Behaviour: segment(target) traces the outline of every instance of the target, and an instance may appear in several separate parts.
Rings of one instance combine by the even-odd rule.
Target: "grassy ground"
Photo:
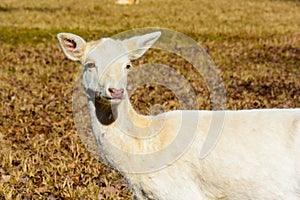
[[[227,109],[300,107],[300,14],[300,1],[243,0],[239,1],[231,0],[188,0],[184,1],[162,0],[143,0],[140,5],[126,6],[115,5],[112,0],[85,1],[65,0],[41,0],[37,1],[27,0],[0,0],[0,114],[0,176],[0,199],[130,199],[131,195],[124,180],[117,174],[98,162],[85,148],[77,134],[72,113],[72,95],[74,84],[80,70],[78,64],[67,61],[62,54],[55,38],[56,32],[67,31],[79,34],[88,40],[112,35],[121,31],[147,26],[168,28],[182,32],[196,40],[205,47],[221,71],[227,93]],[[170,102],[164,109],[178,109],[178,103],[167,89],[155,85],[141,88],[131,98],[136,110],[146,114],[151,104]],[[186,65],[175,58],[171,59],[152,50],[143,58],[135,63],[146,62],[154,57],[172,66],[186,76],[194,87],[202,109],[210,109],[208,94],[201,77],[196,78]]]

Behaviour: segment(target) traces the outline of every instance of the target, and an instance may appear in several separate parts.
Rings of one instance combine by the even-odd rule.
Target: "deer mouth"
[[[97,101],[99,103],[103,103],[116,104],[120,103],[124,98],[124,96],[114,97],[107,96],[103,96],[99,95],[101,96],[97,96],[95,97],[95,101]]]
[[[121,101],[123,98],[124,97],[101,97],[108,101]]]

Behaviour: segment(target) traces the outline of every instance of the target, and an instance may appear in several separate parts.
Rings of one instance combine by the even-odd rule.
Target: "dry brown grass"
[[[0,27],[29,28],[52,29],[80,29],[88,34],[90,30],[100,30],[106,33],[116,32],[133,28],[149,26],[169,28],[177,30],[186,33],[210,33],[233,34],[237,35],[246,34],[251,34],[263,36],[267,33],[270,34],[278,34],[295,33],[299,31],[300,17],[297,13],[299,12],[299,3],[292,1],[287,1],[249,0],[238,1],[232,0],[216,0],[212,1],[202,0],[188,0],[184,1],[164,0],[147,0],[138,5],[126,6],[115,5],[113,0],[89,1],[81,1],[69,0],[65,1],[45,0],[36,1],[28,0],[2,0],[0,6],[1,10],[0,21]]]
[[[70,31],[80,34],[89,40],[111,35],[120,31],[138,27],[153,26],[175,29],[191,36],[205,47],[220,69],[227,92],[227,103],[228,109],[287,107],[300,107],[300,28],[299,1],[248,1],[221,0],[213,1],[196,0],[182,1],[158,0],[142,1],[140,5],[126,6],[119,6],[108,0],[87,2],[70,0],[60,1],[1,0],[0,5],[0,96],[1,100],[0,109],[0,183],[0,199],[130,199],[131,195],[124,181],[119,175],[100,163],[85,149],[76,132],[72,112],[72,92],[77,75],[80,70],[79,66],[66,60],[59,49],[54,35],[61,31]],[[210,109],[208,94],[202,79],[189,71],[190,67],[178,59],[166,56],[155,51],[151,51],[135,64],[156,60],[171,65],[185,76],[193,85],[202,109]],[[138,112],[147,113],[147,108],[157,103],[169,102],[165,109],[178,109],[178,103],[169,90],[154,85],[141,88],[130,98]]]

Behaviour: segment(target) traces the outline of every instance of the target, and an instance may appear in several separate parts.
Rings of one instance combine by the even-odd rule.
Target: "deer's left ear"
[[[63,51],[67,58],[74,61],[80,61],[80,60],[83,55],[86,43],[84,39],[83,39],[79,36],[69,33],[61,33],[57,34],[57,36],[58,39],[61,47]]]
[[[157,41],[161,35],[161,32],[154,32],[152,33],[140,36],[136,36],[122,41],[123,44],[127,47],[128,51],[129,59],[132,60],[136,59],[140,57]]]

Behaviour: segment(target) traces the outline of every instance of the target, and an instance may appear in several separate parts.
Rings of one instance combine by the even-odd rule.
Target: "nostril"
[[[112,95],[115,91],[115,89],[113,88],[108,88],[108,90]]]

